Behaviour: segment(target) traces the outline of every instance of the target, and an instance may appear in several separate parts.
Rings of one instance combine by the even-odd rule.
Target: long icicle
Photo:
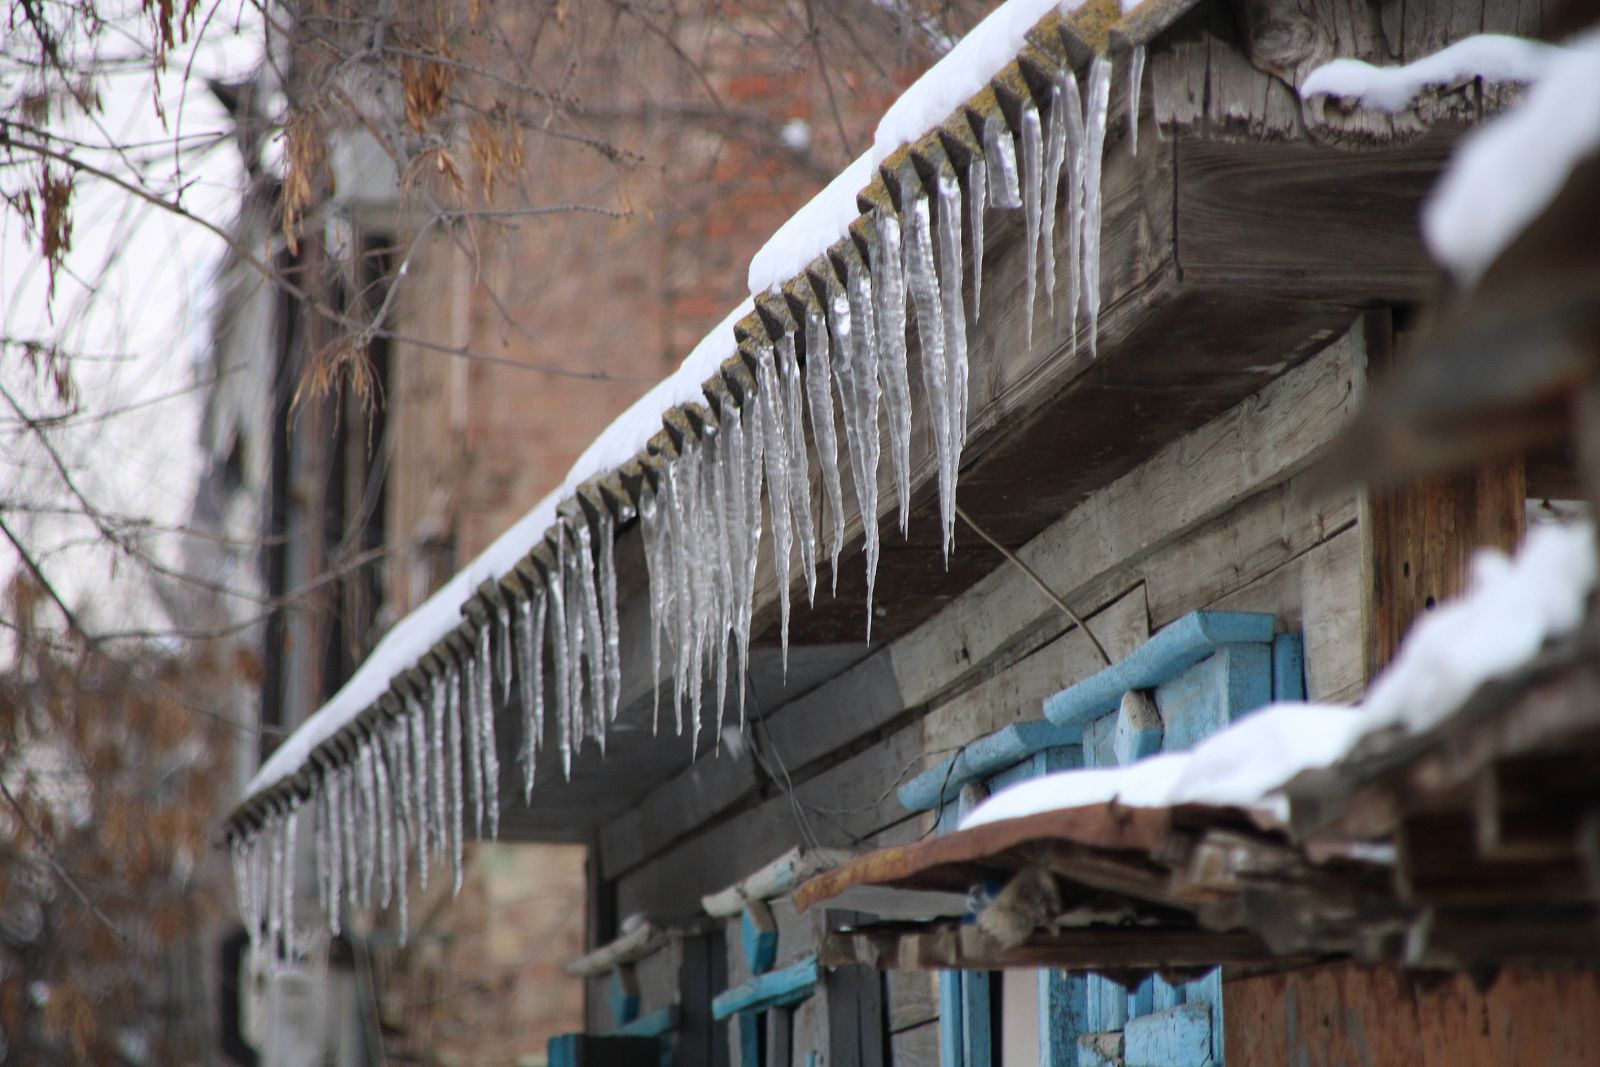
[[[829,522],[832,593],[837,594],[838,564],[844,538],[844,518],[842,487],[839,469],[838,443],[831,386],[832,376],[830,347],[825,318],[819,308],[807,307],[805,328],[806,346],[805,384],[813,439],[817,452]]]
[[[788,479],[791,511],[802,571],[806,584],[808,605],[815,603],[817,546],[815,520],[812,512],[809,468],[804,425],[804,392],[792,333],[786,333],[778,340],[776,348],[777,375],[782,396],[785,421],[785,438],[788,449]]]
[[[1085,202],[1082,253],[1082,304],[1089,331],[1091,359],[1097,356],[1098,315],[1101,302],[1100,283],[1100,247],[1102,203],[1101,181],[1104,143],[1106,132],[1111,62],[1106,56],[1097,56],[1091,65],[1085,108],[1085,128],[1083,177]]]
[[[988,200],[988,167],[984,156],[975,154],[968,162],[966,173],[969,203],[967,213],[971,230],[971,251],[973,286],[972,309],[972,321],[977,322],[980,315],[984,250],[984,216]]]
[[[1069,67],[1062,71],[1057,87],[1061,94],[1064,144],[1063,155],[1067,226],[1065,245],[1068,273],[1069,336],[1072,340],[1072,351],[1076,354],[1078,321],[1081,298],[1083,257],[1081,252],[1084,209],[1084,134],[1082,100],[1074,71]]]
[[[773,558],[780,603],[780,637],[781,661],[786,676],[788,635],[790,615],[790,586],[792,537],[789,478],[789,449],[787,441],[787,415],[780,390],[774,354],[770,345],[762,344],[757,349],[757,380],[765,435],[765,468],[768,506],[773,532]]]
[[[942,456],[940,501],[944,555],[947,567],[954,537],[956,491],[961,454],[966,435],[968,367],[966,324],[961,290],[963,278],[961,189],[953,170],[945,166],[937,176],[938,213],[936,222],[941,303],[944,318],[946,417],[947,452]]]
[[[1055,313],[1056,256],[1055,251],[1056,217],[1060,199],[1060,187],[1066,148],[1066,132],[1065,97],[1058,77],[1057,83],[1051,87],[1049,113],[1045,130],[1045,158],[1042,176],[1042,210],[1040,243],[1042,256],[1042,271],[1046,294],[1046,303],[1049,317],[1053,320]]]
[[[618,594],[615,560],[615,520],[610,511],[602,508],[599,518],[597,535],[598,576],[602,631],[603,635],[604,717],[607,722],[615,720],[620,706],[621,684],[621,669]]]
[[[500,767],[498,758],[491,641],[492,634],[486,621],[479,635],[477,649],[478,713],[476,724],[479,731],[479,753],[483,768],[483,783],[488,814],[491,840],[498,840],[499,818],[499,785]],[[510,639],[508,634],[500,639],[503,646]]]
[[[1026,297],[1026,336],[1028,347],[1032,346],[1038,276],[1038,247],[1041,234],[1042,187],[1043,175],[1043,144],[1040,119],[1037,109],[1029,102],[1021,110],[1022,172],[1021,179],[1025,232],[1027,272],[1025,285]]]
[[[467,767],[473,791],[476,834],[479,838],[483,836],[486,808],[484,765],[482,756],[481,703],[483,688],[480,683],[479,661],[476,642],[473,650],[464,655],[461,662],[463,693],[462,706]]]
[[[1144,45],[1136,45],[1131,51],[1129,73],[1129,100],[1128,123],[1130,153],[1136,157],[1138,150],[1138,135],[1140,112],[1140,100],[1143,77],[1146,60],[1146,50]]]
[[[875,368],[864,372],[856,366],[862,350],[856,342],[851,304],[843,290],[831,295],[828,308],[829,325],[832,331],[833,368],[844,413],[855,495],[863,525],[863,546],[866,559],[867,615],[867,638],[870,642],[873,594],[880,549],[877,501],[877,472],[880,455],[876,415],[878,389]]]
[[[907,349],[907,292],[900,222],[886,211],[873,212],[874,243],[870,247],[870,276],[862,270],[857,256],[849,256],[846,282],[858,339],[865,341],[870,350],[867,360],[876,365],[888,433],[891,461],[897,493],[899,526],[903,537],[908,533],[910,494],[910,460],[911,406]]]
[[[901,202],[904,206],[906,275],[916,317],[921,351],[922,379],[934,430],[941,512],[954,507],[953,488],[949,481],[950,457],[954,448],[951,431],[953,425],[948,388],[950,379],[945,312],[934,258],[930,202],[915,178],[906,177],[901,184]],[[949,543],[946,539],[945,548],[947,560]]]

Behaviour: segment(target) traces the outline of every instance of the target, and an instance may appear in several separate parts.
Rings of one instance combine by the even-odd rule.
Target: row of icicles
[[[923,391],[933,428],[944,552],[953,544],[956,482],[967,425],[968,365],[962,218],[970,236],[972,320],[980,316],[984,212],[1021,208],[1025,228],[1029,343],[1041,274],[1049,313],[1056,313],[1056,208],[1065,196],[1066,307],[1074,334],[1081,314],[1092,354],[1099,306],[1100,177],[1111,72],[1108,58],[1091,64],[1083,94],[1069,71],[1058,78],[1044,122],[1033,104],[1025,105],[1015,137],[992,115],[983,131],[983,150],[958,177],[947,163],[930,196],[918,182],[900,188],[902,216],[875,212],[868,257],[852,256],[841,287],[814,304],[797,331],[756,347],[755,390],[740,403],[725,398],[700,439],[688,438],[639,505],[650,594],[652,678],[669,658],[675,726],[698,742],[706,678],[711,678],[719,734],[730,680],[738,692],[741,721],[765,495],[779,580],[782,649],[786,661],[792,569],[797,558],[809,601],[815,596],[824,538],[836,584],[846,516],[838,460],[847,447],[855,498],[864,528],[870,637],[871,599],[879,555],[880,410],[885,420],[901,532],[908,521],[911,423],[907,328],[915,319]],[[395,905],[404,935],[411,864],[425,889],[432,865],[446,864],[458,893],[469,812],[477,835],[497,836],[500,810],[495,711],[510,708],[514,677],[523,725],[522,784],[530,797],[550,701],[564,773],[586,736],[603,748],[622,693],[613,517],[603,509],[592,521],[574,509],[558,522],[556,564],[521,598],[514,598],[478,627],[471,647],[426,668],[428,681],[345,746],[342,759],[314,755],[309,796],[283,800],[230,844],[241,915],[256,947],[288,959],[307,948],[293,921],[297,836],[302,814],[312,819],[319,906],[331,934],[339,933],[342,908]],[[1130,135],[1136,127],[1143,50],[1135,49],[1130,70]],[[809,425],[822,491],[814,500],[806,439]],[[843,417],[843,444],[835,419],[834,394]],[[549,648],[552,679],[544,680],[544,649]]]

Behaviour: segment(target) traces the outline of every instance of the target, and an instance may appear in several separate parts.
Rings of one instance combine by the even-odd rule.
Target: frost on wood
[[[539,760],[557,760],[569,778],[578,754],[591,742],[602,754],[622,700],[624,654],[642,660],[643,650],[622,648],[616,544],[618,529],[638,519],[648,593],[649,677],[657,729],[663,699],[671,703],[673,726],[698,751],[703,727],[721,728],[733,689],[743,723],[758,569],[765,541],[778,587],[779,639],[786,662],[796,562],[809,602],[817,595],[819,561],[826,553],[836,589],[847,530],[842,465],[848,463],[863,543],[869,642],[880,545],[880,485],[893,485],[902,533],[910,516],[914,414],[929,425],[945,559],[953,548],[957,484],[969,421],[969,326],[982,307],[985,220],[990,211],[1018,211],[1024,278],[1018,297],[1029,341],[1041,303],[1074,343],[1081,311],[1093,352],[1099,297],[1100,180],[1112,70],[1104,57],[1094,60],[1082,91],[1072,70],[1062,70],[1043,98],[1022,102],[1011,124],[995,109],[982,122],[977,153],[896,171],[895,211],[881,202],[847,240],[819,246],[814,232],[789,235],[814,258],[781,296],[788,312],[764,304],[763,331],[740,339],[745,368],[718,376],[734,345],[711,337],[591,446],[556,500],[547,499],[420,610],[404,641],[381,643],[363,673],[387,671],[388,690],[367,679],[330,703],[328,720],[290,741],[258,778],[270,786],[293,776],[297,784],[257,806],[250,825],[230,831],[241,913],[258,947],[288,958],[306,944],[293,916],[297,826],[307,818],[321,919],[336,934],[347,907],[397,908],[404,928],[409,878],[427,886],[432,867],[448,863],[455,891],[462,886],[467,835],[496,836],[501,812],[498,726],[517,723],[524,799],[532,799]],[[634,474],[626,500],[579,485],[634,458],[670,406],[690,404],[690,434],[678,423],[668,446],[653,441],[643,477]],[[859,163],[818,212],[840,228],[856,217],[833,202],[872,177]],[[1140,53],[1130,63],[1130,123],[1136,122]],[[441,624],[471,598],[471,619]],[[717,329],[724,334],[754,306],[747,303]],[[487,576],[499,590],[473,597]]]

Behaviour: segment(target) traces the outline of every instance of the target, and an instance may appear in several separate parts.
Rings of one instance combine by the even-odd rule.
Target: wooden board
[[[1326,1067],[1401,1064],[1429,1067],[1586,1067],[1600,1063],[1600,986],[1593,972],[1546,972],[1520,967],[1505,968],[1485,992],[1464,975],[1411,980],[1396,968],[1337,963],[1293,972],[1227,981],[1224,988],[1226,1062],[1232,1067]]]

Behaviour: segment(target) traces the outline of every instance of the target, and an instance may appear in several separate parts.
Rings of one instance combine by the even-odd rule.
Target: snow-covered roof
[[[1534,527],[1514,559],[1488,549],[1474,557],[1470,592],[1423,615],[1405,639],[1394,661],[1371,684],[1358,707],[1285,702],[1259,709],[1187,751],[1150,757],[1122,767],[1064,771],[1023,782],[986,799],[961,822],[962,829],[1054,810],[1111,802],[1131,807],[1161,808],[1184,804],[1258,808],[1273,819],[1286,817],[1285,785],[1302,773],[1335,765],[1371,735],[1397,728],[1406,733],[1422,733],[1458,710],[1479,687],[1530,662],[1548,644],[1576,631],[1597,578],[1594,527],[1584,524]]]
[[[704,403],[709,383],[738,351],[737,326],[765,333],[765,327],[754,318],[755,301],[747,299],[716,325],[673,372],[603,430],[573,466],[560,485],[388,633],[339,692],[282,744],[253,777],[236,819],[250,808],[250,800],[279,788],[306,769],[312,755],[369,711],[399,678],[464,625],[464,609],[484,583],[501,580],[542,543],[552,539],[577,490],[645,454],[651,440],[683,405]],[[926,132],[1014,59],[1029,30],[1044,34],[1041,40],[1061,42],[1053,33],[1070,34],[1057,11],[1075,9],[1082,0],[1007,0],[908,91],[887,114],[874,149],[855,161],[776,233],[751,264],[752,291],[767,291],[802,274],[810,263],[843,237],[850,223],[863,215],[857,201],[863,187],[884,181],[876,168],[888,152]],[[1045,22],[1060,26],[1059,31],[1045,31]],[[971,86],[951,96],[953,85]]]

